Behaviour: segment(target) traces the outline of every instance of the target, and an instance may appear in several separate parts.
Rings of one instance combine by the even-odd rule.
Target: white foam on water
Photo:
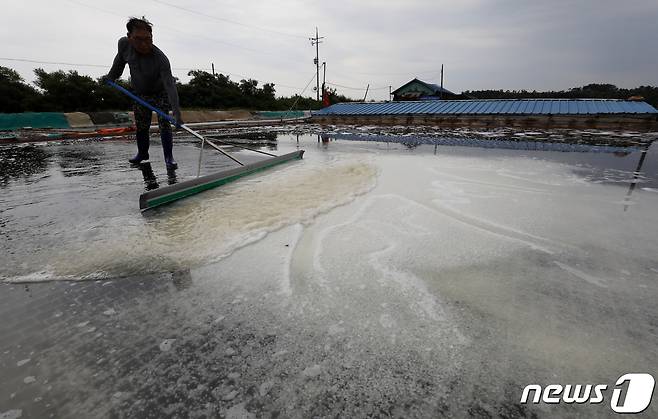
[[[245,403],[239,403],[226,410],[225,415],[225,419],[255,419],[256,415],[248,411],[245,406]],[[237,394],[229,393],[234,396],[227,399],[232,400]]]
[[[159,349],[163,352],[167,352],[171,350],[172,346],[176,340],[177,339],[164,339],[159,345]]]
[[[553,262],[562,269],[579,278],[591,284],[596,285],[602,287],[607,287],[606,280],[586,273],[580,270],[573,267],[557,261]]]
[[[522,243],[533,249],[549,254],[553,254],[557,251],[550,248],[545,244],[561,246],[546,238],[520,231],[511,227],[498,224],[485,219],[466,216],[462,214],[458,211],[445,204],[443,200],[436,199],[432,201],[436,206],[437,210],[446,215],[472,228],[480,230],[488,233],[497,236]]]
[[[15,283],[59,279],[99,279],[187,269],[220,260],[239,248],[262,239],[269,233],[287,225],[308,222],[318,215],[348,202],[372,187],[376,174],[374,166],[363,160],[349,159],[345,161],[301,162],[201,194],[173,204],[145,216],[127,215],[105,220],[95,240],[69,244],[63,243],[48,259],[48,270],[2,278]]]
[[[412,307],[417,307],[416,313],[420,316],[425,316],[431,320],[438,321],[445,319],[445,313],[443,313],[441,306],[437,304],[436,296],[429,292],[424,282],[414,275],[404,271],[396,269],[389,263],[390,255],[398,251],[398,245],[389,242],[389,245],[381,251],[372,252],[369,256],[370,264],[379,274],[380,281],[388,283],[390,281],[398,284],[403,293],[417,295],[413,299]]]
[[[261,237],[258,242],[242,246],[223,260],[191,270],[196,290],[208,298],[206,322],[226,314],[226,326],[238,319],[248,327],[274,322],[277,339],[266,360],[286,364],[296,380],[304,380],[303,370],[323,386],[333,364],[325,361],[337,356],[346,368],[357,372],[375,352],[396,359],[409,359],[409,353],[426,355],[430,362],[410,362],[406,366],[410,377],[442,376],[442,368],[469,386],[527,382],[518,372],[544,368],[561,378],[565,372],[594,379],[619,365],[647,366],[653,345],[650,333],[639,333],[630,341],[624,333],[625,320],[636,330],[646,332],[646,313],[635,309],[651,294],[635,282],[638,272],[650,280],[655,274],[656,235],[655,194],[638,194],[642,200],[627,213],[609,203],[624,197],[626,191],[617,186],[584,184],[571,178],[572,167],[526,158],[493,159],[419,155],[406,151],[376,155],[377,186],[356,197],[354,178],[348,176],[349,187],[330,193],[335,197],[348,190],[346,205],[320,212],[315,208],[307,210],[315,216],[305,219],[304,212],[275,216],[285,211],[298,211],[288,203],[272,215],[252,202],[232,206],[233,210],[248,210],[269,219],[265,225],[242,219],[228,226],[241,238]],[[190,234],[179,229],[197,222],[217,236],[214,240],[197,226],[202,246],[213,248],[209,261],[222,252],[225,237],[213,218],[222,212],[206,206],[206,199],[173,205],[168,225],[152,217],[129,227],[161,238],[177,238],[176,245],[188,244]],[[261,178],[240,184],[246,193],[276,186]],[[291,400],[281,395],[290,382],[279,382],[270,394],[285,403]],[[593,272],[619,272],[623,267],[628,278],[598,277]],[[232,342],[233,348],[218,353],[237,359],[244,349]],[[167,251],[167,257],[187,263],[194,259]],[[221,206],[232,191],[221,192],[212,205]],[[302,191],[324,185],[306,178],[310,185],[296,184]],[[343,196],[333,200],[321,194],[319,204],[342,202]],[[176,297],[171,302],[179,307],[194,303]],[[228,389],[220,394],[241,401],[240,397]],[[341,157],[327,160],[333,169],[341,164]],[[115,220],[110,229],[119,229],[121,223]],[[481,383],[478,378],[490,379],[492,383]]]
[[[53,269],[49,269],[36,272],[28,273],[23,275],[9,276],[0,276],[0,281],[10,283],[37,283],[50,281],[55,280],[74,280],[79,279],[72,275],[58,275]]]
[[[310,285],[319,285],[312,296],[306,295],[312,302],[316,300],[321,304],[309,303],[317,310],[330,309],[337,304],[347,304],[347,299],[356,299],[353,303],[345,306],[343,316],[345,323],[327,324],[328,335],[333,336],[351,329],[353,334],[364,328],[368,334],[386,335],[390,339],[390,329],[405,330],[401,339],[409,341],[427,339],[440,347],[443,338],[455,342],[465,342],[464,337],[448,322],[449,316],[437,296],[428,289],[424,281],[398,264],[398,256],[408,251],[407,246],[419,238],[428,238],[427,225],[423,225],[426,210],[421,206],[416,206],[406,198],[391,194],[375,195],[371,194],[341,211],[349,216],[344,218],[337,214],[304,234],[314,238],[304,243],[313,248],[313,275],[309,276],[306,271],[297,271],[298,281]],[[420,337],[419,323],[429,323],[436,332],[430,337]],[[380,330],[372,327],[369,318],[374,315]],[[395,307],[395,317],[391,311],[389,307]],[[304,253],[295,255],[304,259]]]
[[[367,197],[365,201],[351,217],[343,222],[333,225],[327,227],[315,234],[315,246],[312,246],[316,249],[312,256],[314,270],[316,273],[317,278],[322,278],[326,273],[325,269],[321,261],[321,257],[325,250],[322,244],[327,236],[337,229],[343,228],[348,226],[352,226],[359,229],[357,220],[363,217],[371,206],[373,202],[374,197]]]
[[[292,256],[301,238],[303,230],[303,226],[301,224],[297,224],[292,227],[293,233],[291,243],[285,245],[290,249],[285,255],[284,266],[284,273],[280,282],[280,293],[284,295],[290,296],[292,292],[290,281],[291,281],[291,272]]]
[[[266,396],[275,385],[274,381],[269,380],[264,382],[259,385],[259,393],[261,397],[262,397]]]
[[[22,366],[31,361],[31,359],[27,358],[29,359],[24,359],[17,362],[16,364],[18,367]]]
[[[320,365],[316,364],[315,364],[304,369],[301,374],[303,376],[306,378],[314,378],[318,376],[322,373],[322,369]]]
[[[12,409],[14,410],[10,410],[0,413],[0,419],[18,419],[22,417],[22,410],[20,409]]]

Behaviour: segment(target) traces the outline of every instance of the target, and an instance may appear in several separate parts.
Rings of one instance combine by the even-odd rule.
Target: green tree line
[[[51,111],[56,112],[90,112],[108,110],[130,110],[133,102],[121,93],[102,83],[100,78],[96,79],[73,70],[65,72],[61,70],[48,72],[40,68],[34,70],[36,78],[33,86],[27,83],[15,70],[0,66],[0,112],[7,113]],[[188,109],[227,109],[280,110],[297,109],[320,109],[321,103],[312,98],[297,95],[289,97],[275,97],[275,83],[266,83],[260,86],[258,80],[248,79],[237,82],[230,80],[229,76],[221,74],[213,74],[199,70],[194,70],[187,73],[191,78],[187,84],[176,81],[181,107]],[[350,100],[331,91],[331,103]],[[129,89],[129,81],[119,80],[118,83]]]
[[[27,84],[16,71],[7,67],[0,66],[0,112],[11,113],[32,111],[39,112],[47,111],[64,112],[80,111],[89,112],[108,110],[129,110],[132,106],[132,100],[103,83],[99,80],[75,71],[59,71],[48,72],[40,68],[34,70],[36,78],[33,85]],[[320,109],[321,103],[310,97],[301,97],[297,95],[289,97],[275,97],[275,83],[264,83],[261,87],[256,79],[248,79],[237,82],[230,79],[228,75],[214,74],[199,70],[193,70],[187,74],[192,78],[186,83],[177,82],[181,106],[186,109],[229,109],[276,110],[301,109]],[[545,98],[589,98],[626,99],[633,96],[640,96],[651,105],[658,108],[658,87],[642,86],[631,89],[620,88],[611,84],[590,84],[562,91],[493,90],[484,90],[464,91],[461,96],[465,98],[488,99]],[[347,102],[354,100],[337,93],[335,89],[328,88],[331,103]],[[129,89],[129,82],[119,79],[118,83]]]
[[[461,93],[465,97],[479,99],[508,99],[531,98],[562,98],[569,99],[588,98],[611,99],[627,99],[634,96],[640,96],[648,103],[655,107],[658,107],[658,87],[650,86],[642,86],[631,89],[620,88],[611,84],[593,83],[581,87],[577,87],[562,91],[551,91],[503,90],[483,90],[465,91]]]

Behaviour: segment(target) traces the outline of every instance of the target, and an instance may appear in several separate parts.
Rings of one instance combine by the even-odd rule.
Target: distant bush
[[[588,98],[611,99],[627,99],[634,96],[641,96],[648,103],[655,107],[658,107],[658,87],[648,86],[642,86],[632,89],[619,88],[611,84],[598,84],[594,83],[581,87],[572,88],[565,91],[548,91],[544,92],[521,90],[491,90],[463,91],[462,96],[478,99],[509,99],[532,98],[564,98],[569,99]]]
[[[15,112],[21,112],[30,110],[34,110],[38,103],[39,92],[31,86],[27,85],[18,73],[12,69],[0,66],[0,96],[3,100],[0,100],[0,112],[6,113]]]
[[[0,66],[0,112],[7,113],[31,111],[58,111],[63,112],[76,111],[129,110],[132,106],[132,101],[116,90],[76,71],[65,72],[61,70],[49,72],[39,68],[35,70],[36,79],[34,83],[37,88],[26,83],[15,70]],[[257,80],[251,79],[232,81],[228,75],[214,74],[199,70],[193,70],[187,74],[192,77],[188,83],[177,83],[181,106],[190,109],[233,109],[237,108],[259,110],[317,109],[321,108],[321,103],[310,97],[301,97],[297,95],[289,97],[275,97],[275,83],[266,83],[260,86]],[[624,99],[635,96],[640,96],[651,105],[658,107],[658,87],[642,86],[632,89],[625,89],[609,84],[590,84],[564,91],[488,90],[468,91],[462,92],[462,97],[481,99],[554,98],[591,98]],[[348,102],[353,100],[337,93],[335,89],[328,87],[327,92],[331,103]],[[119,83],[128,88],[129,82],[120,79]]]
[[[35,88],[25,83],[18,73],[12,69],[0,66],[0,95],[3,99],[0,103],[0,112],[9,113],[32,111],[57,111],[61,112],[82,111],[88,112],[106,110],[129,110],[132,106],[132,101],[121,93],[102,83],[100,78],[95,80],[76,71],[65,72],[61,70],[49,72],[39,68],[34,71],[36,76]],[[233,82],[228,76],[221,74],[214,74],[194,69],[187,74],[193,78],[187,83],[177,83],[181,106],[185,108],[206,109],[227,109],[236,108],[260,110],[289,110],[294,104],[296,109],[319,109],[321,103],[311,98],[295,96],[275,98],[275,83],[265,83],[260,88],[257,80],[250,79]],[[129,89],[129,82],[120,79],[119,83]]]

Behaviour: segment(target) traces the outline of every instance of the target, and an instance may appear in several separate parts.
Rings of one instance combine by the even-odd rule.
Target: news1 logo
[[[567,385],[553,384],[543,387],[534,383],[525,387],[520,400],[520,404],[532,403],[537,404],[541,402],[548,404],[557,404],[561,403],[572,404],[599,404],[605,401],[605,393],[608,388],[606,384]],[[655,385],[655,381],[652,375],[645,373],[629,373],[621,376],[615,383],[610,401],[610,408],[617,413],[641,413],[650,405]]]

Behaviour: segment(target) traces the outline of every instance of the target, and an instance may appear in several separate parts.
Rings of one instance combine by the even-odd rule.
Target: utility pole
[[[389,85],[389,101],[392,101],[392,87],[393,86]]]
[[[441,84],[440,99],[442,99],[443,93],[443,84],[444,70],[443,65],[442,63],[441,70]]]
[[[314,62],[316,65],[316,86],[317,100],[320,101],[320,96],[319,73],[319,43],[323,43],[321,40],[325,37],[319,37],[317,26],[316,29],[316,34],[314,38],[309,38],[311,41],[311,46],[316,45],[316,56]]]
[[[322,67],[323,65],[323,74],[322,93],[322,105],[323,107],[325,102],[326,80],[326,62],[323,62]]]
[[[211,63],[212,71],[213,76],[215,76],[215,72],[214,63]]]
[[[367,97],[367,94],[369,89],[369,85],[368,83],[366,90],[365,89],[365,94],[363,100],[363,102],[365,102]]]
[[[326,62],[323,62],[323,87],[324,87],[326,80]]]

